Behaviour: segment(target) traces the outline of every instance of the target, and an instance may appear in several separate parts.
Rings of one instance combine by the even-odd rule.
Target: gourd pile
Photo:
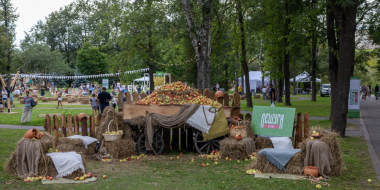
[[[197,90],[191,88],[179,81],[177,82],[161,86],[161,88],[155,91],[150,95],[143,99],[137,102],[137,104],[148,105],[176,105],[193,104],[197,104],[215,106],[221,106],[223,105],[209,98],[199,94]]]

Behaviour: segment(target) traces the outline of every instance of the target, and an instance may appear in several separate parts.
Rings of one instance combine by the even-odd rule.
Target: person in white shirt
[[[265,86],[264,86],[262,90],[263,96],[263,100],[266,100],[267,87],[266,89]]]
[[[115,96],[112,96],[112,105],[114,109],[116,109],[117,103]]]

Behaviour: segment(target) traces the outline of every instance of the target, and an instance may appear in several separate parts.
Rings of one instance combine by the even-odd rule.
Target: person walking
[[[8,94],[4,87],[3,86],[2,93],[2,100],[6,102],[5,103],[4,105],[6,110],[8,107]]]
[[[219,91],[219,87],[220,88],[218,83],[216,83],[216,91]]]
[[[238,88],[238,92],[241,96],[242,94],[242,86],[241,84]]]
[[[275,107],[276,95],[276,91],[274,87],[273,89],[273,84],[270,84],[270,91],[269,93],[271,106],[274,107]]]
[[[368,84],[368,95],[370,99],[371,97],[372,89],[370,84],[369,86]]]
[[[115,96],[112,96],[112,105],[114,109],[116,109],[117,103]]]
[[[28,94],[30,93],[29,90],[24,91],[26,92],[26,96],[24,98],[24,106],[21,119],[21,123],[22,123],[26,122],[27,117],[28,119],[27,121],[30,122],[31,120],[32,111],[33,107],[31,104],[32,104],[32,101],[34,101],[32,96]]]
[[[263,100],[267,100],[266,99],[267,90],[265,86],[264,86],[262,90],[263,96]]]
[[[61,109],[63,109],[62,102],[62,92],[59,92],[58,95],[58,101],[56,109],[59,109],[59,105],[61,104]]]
[[[116,92],[114,88],[112,91],[112,96],[116,96]]]
[[[142,87],[138,86],[137,91],[138,91],[138,95],[142,94],[141,93],[141,88]]]
[[[98,94],[98,98],[99,100],[101,113],[103,113],[104,110],[106,106],[109,106],[109,100],[113,99],[112,98],[111,95],[107,92],[106,91],[106,87],[102,87],[102,92]]]
[[[366,89],[365,85],[363,85],[361,90],[362,94],[362,99],[366,100],[367,88]]]
[[[94,94],[93,92],[92,97],[90,100],[91,105],[93,113],[92,113],[93,115],[97,113],[95,112],[98,112],[97,115],[99,115],[99,110],[98,107],[97,103],[97,99],[95,95],[95,92]]]
[[[379,88],[378,84],[376,84],[375,89],[375,95],[377,99],[378,96]]]

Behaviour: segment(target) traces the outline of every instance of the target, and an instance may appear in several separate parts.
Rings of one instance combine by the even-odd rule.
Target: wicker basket
[[[124,133],[118,134],[107,134],[103,133],[103,134],[105,141],[113,141],[120,140],[122,138],[123,134]],[[112,121],[115,121],[113,120],[111,120],[108,125],[108,131],[109,133],[109,128],[111,124]],[[115,131],[118,131],[118,125],[116,123],[117,130]]]
[[[243,128],[241,129],[231,129],[232,125],[232,122],[229,127],[230,127],[230,135],[231,137],[235,137],[236,135],[240,133],[242,137],[242,138],[246,138],[247,137],[246,124],[243,120],[239,120],[237,125],[235,126],[243,126]]]

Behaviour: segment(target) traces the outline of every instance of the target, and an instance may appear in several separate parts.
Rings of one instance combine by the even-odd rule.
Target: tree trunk
[[[316,71],[317,65],[316,54],[317,42],[317,38],[315,34],[313,34],[312,41],[312,70],[311,81],[312,87],[311,85],[312,91],[312,96],[311,100],[312,102],[316,101]]]
[[[336,132],[341,136],[345,136],[346,123],[347,121],[349,88],[350,84],[350,79],[353,69],[355,50],[356,15],[358,6],[359,0],[353,0],[353,4],[342,7],[341,5],[334,0],[332,2],[332,6],[335,16],[335,17],[339,24],[339,54],[338,67],[336,89],[334,92],[336,97],[334,100],[334,106],[336,105],[335,113],[332,119],[332,130]]]
[[[260,41],[260,45],[259,60],[259,65],[262,76],[261,87],[263,88],[265,84],[264,83],[264,78],[265,78],[263,69],[262,60],[262,38]]]
[[[201,10],[201,23],[195,24],[194,20],[199,20],[192,18],[192,12],[188,0],[181,0],[187,23],[189,30],[190,36],[195,53],[197,64],[197,70],[198,74],[197,83],[197,87],[202,89],[209,88],[210,90],[211,84],[211,66],[210,62],[212,49],[211,48],[211,32],[212,18],[211,14],[212,10],[212,0],[204,1],[206,0],[198,0],[198,5]]]
[[[241,0],[239,0],[237,3],[238,18],[240,27],[241,37],[241,49],[242,55],[241,59],[242,69],[244,70],[245,80],[246,93],[247,103],[247,107],[252,107],[252,99],[250,89],[250,83],[249,72],[248,68],[246,54],[245,41],[245,37],[244,20],[241,5]]]
[[[149,72],[150,92],[153,92],[155,87],[154,83],[153,74],[153,69],[152,60],[150,59],[148,59]],[[152,57],[153,59],[153,51],[152,36],[152,32],[150,27],[148,27],[148,40],[149,38],[148,47],[148,51],[149,51],[148,53],[151,59]]]
[[[291,106],[290,95],[290,72],[289,65],[290,57],[289,53],[285,48],[284,63],[284,78],[285,82],[280,84],[282,85],[281,86],[285,85],[285,101],[284,105]],[[290,18],[288,17],[289,13],[289,7],[287,2],[285,1],[286,16],[285,27],[286,32],[286,36],[289,36],[290,32],[289,26],[290,22]],[[284,39],[285,47],[287,47],[289,46],[288,37],[285,37]],[[282,90],[281,93],[283,92]]]
[[[296,56],[293,56],[293,95],[297,95],[297,91],[296,87],[297,89],[296,82]]]
[[[327,36],[329,51],[329,75],[331,86],[331,103],[330,118],[328,119],[332,120],[333,116],[336,112],[336,108],[334,104],[332,103],[336,102],[334,98],[334,94],[336,94],[337,79],[338,67],[338,60],[336,56],[338,53],[337,40],[336,35],[334,18],[335,16],[331,6],[327,4],[326,9],[326,20],[327,32]]]
[[[238,91],[238,87],[239,85],[238,80],[238,76],[239,62],[238,63],[239,55],[238,50],[236,50],[235,57],[235,91]]]

